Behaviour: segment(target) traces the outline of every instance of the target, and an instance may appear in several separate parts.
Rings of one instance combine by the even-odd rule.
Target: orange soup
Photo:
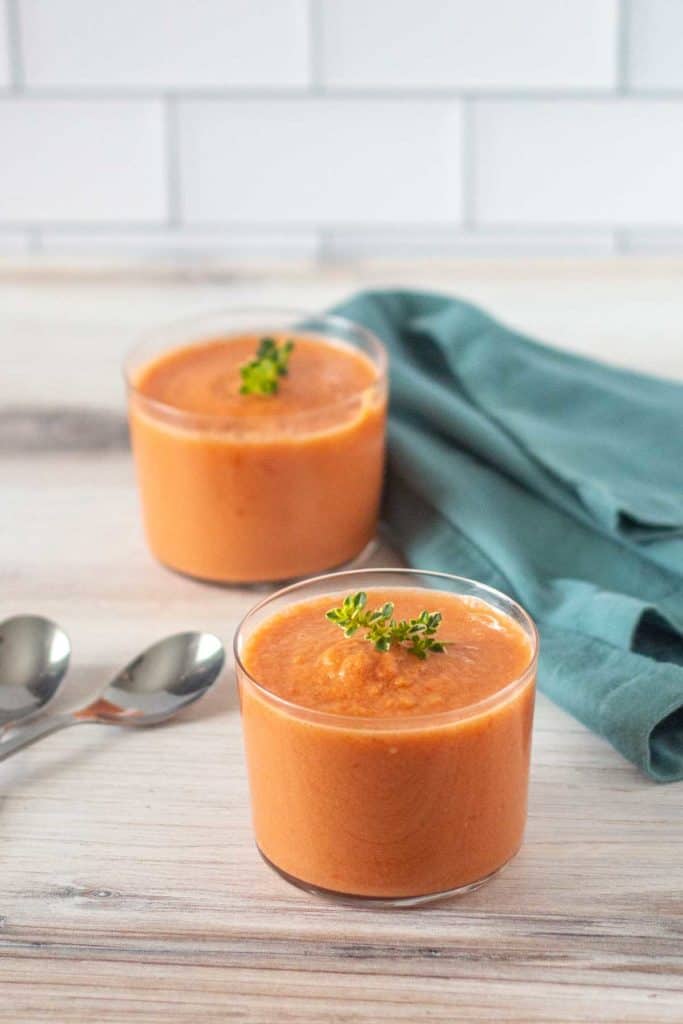
[[[269,332],[275,342],[294,341],[287,374],[280,379],[276,394],[240,394],[240,368],[254,358],[262,335],[249,334],[221,337],[174,348],[140,366],[131,376],[129,415],[147,536],[152,551],[162,563],[191,575],[217,581],[258,582],[309,574],[344,563],[361,552],[375,533],[383,470],[386,393],[382,369],[363,352],[334,339]]]
[[[362,629],[348,639],[324,614],[345,595],[334,594],[292,604],[261,622],[245,643],[238,672],[256,840],[266,859],[292,879],[327,891],[396,900],[445,893],[478,883],[504,865],[519,849],[525,823],[534,691],[534,638],[509,616],[479,598],[426,589],[368,590],[368,608],[392,601],[397,619],[417,617],[424,609],[443,613],[438,633],[447,650],[419,659],[404,645],[377,652]]]

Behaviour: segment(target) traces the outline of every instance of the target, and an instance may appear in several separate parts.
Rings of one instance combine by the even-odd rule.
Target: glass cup
[[[388,906],[413,905],[472,890],[496,874],[519,850],[525,825],[538,641],[536,628],[527,613],[509,597],[485,585],[449,574],[405,569],[371,569],[330,574],[290,586],[261,601],[245,616],[236,633],[234,649],[256,843],[264,859],[290,882],[306,890],[346,902]],[[342,594],[373,589],[419,588],[478,598],[516,622],[530,640],[530,658],[524,672],[496,693],[466,707],[426,715],[364,718],[311,709],[280,698],[248,673],[242,657],[252,632],[271,616],[296,603],[329,594],[331,607]]]
[[[341,566],[360,555],[375,536],[383,475],[387,392],[387,362],[385,349],[372,332],[339,317],[278,310],[232,310],[220,314],[182,321],[153,330],[130,354],[125,362],[130,427],[146,533],[151,552],[165,565],[197,578],[230,583],[258,583],[291,579]],[[215,416],[187,412],[141,393],[140,383],[149,367],[170,351],[204,345],[206,341],[289,335],[360,353],[374,366],[376,378],[362,390],[342,394],[327,406],[280,414]]]

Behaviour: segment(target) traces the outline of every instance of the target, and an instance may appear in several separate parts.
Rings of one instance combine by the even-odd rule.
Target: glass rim
[[[366,569],[353,569],[323,574],[295,582],[268,595],[252,606],[239,622],[233,637],[233,654],[236,666],[256,689],[278,708],[299,718],[329,726],[368,732],[422,730],[476,717],[489,709],[505,702],[515,692],[523,687],[537,672],[540,638],[536,624],[527,611],[516,601],[502,591],[473,579],[445,572],[402,567],[374,567]],[[248,671],[240,654],[239,645],[244,629],[252,617],[276,599],[303,589],[311,585],[360,575],[379,576],[388,573],[402,575],[407,579],[418,576],[444,580],[474,587],[512,606],[519,615],[532,645],[530,660],[521,673],[495,693],[462,707],[419,715],[356,716],[331,712],[305,706],[279,696],[258,680]]]
[[[122,368],[125,385],[129,393],[134,395],[152,410],[163,414],[165,418],[181,423],[215,428],[238,425],[242,431],[249,422],[243,417],[192,412],[148,396],[139,390],[133,377],[133,363],[137,355],[149,344],[162,336],[164,331],[190,330],[223,318],[246,316],[263,317],[266,326],[262,328],[265,332],[282,331],[277,325],[277,320],[314,318],[339,330],[344,330],[362,337],[369,346],[370,354],[362,353],[373,363],[377,376],[369,385],[325,406],[325,413],[350,406],[386,385],[388,370],[388,355],[386,347],[374,331],[351,319],[333,314],[309,311],[287,307],[251,306],[227,306],[210,311],[162,322],[141,332],[136,341],[124,354]],[[321,408],[285,413],[268,413],[254,418],[254,426],[261,424],[302,422],[320,415]],[[158,354],[179,348],[202,344],[212,338],[205,336],[165,345]],[[143,366],[155,362],[152,354],[138,365]],[[326,339],[322,333],[320,340],[334,344],[336,339]],[[344,345],[344,338],[339,338],[340,344]]]

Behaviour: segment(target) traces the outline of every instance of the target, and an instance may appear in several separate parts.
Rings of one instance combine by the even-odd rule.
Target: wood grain
[[[465,898],[418,910],[398,912],[344,909],[294,891],[265,867],[253,848],[233,674],[227,670],[215,692],[174,724],[142,734],[92,727],[57,734],[0,766],[0,1020],[10,1022],[193,1022],[199,1020],[330,1024],[345,1021],[666,1022],[683,1022],[683,787],[657,787],[547,700],[539,698],[535,731],[529,827],[522,854],[493,884]],[[213,629],[229,644],[235,624],[260,591],[204,586],[166,572],[148,557],[141,532],[133,474],[122,431],[122,389],[116,366],[135,329],[165,317],[240,301],[320,307],[381,272],[357,270],[275,281],[265,276],[206,282],[177,280],[15,279],[0,289],[0,401],[0,616],[32,609],[60,620],[71,636],[75,654],[62,705],[93,691],[139,648],[170,631],[195,627]],[[403,279],[460,292],[489,304],[518,324],[625,364],[683,377],[681,269],[671,264],[497,266],[467,265],[402,270]],[[373,564],[398,564],[397,554],[381,546]]]

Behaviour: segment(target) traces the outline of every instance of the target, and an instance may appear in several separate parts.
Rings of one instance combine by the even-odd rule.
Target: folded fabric
[[[383,514],[409,564],[475,578],[514,595],[536,619],[541,633],[540,688],[659,782],[683,779],[683,386],[615,368],[546,347],[502,326],[472,305],[444,296],[406,292],[365,292],[341,304],[333,311],[373,329],[389,348],[391,385],[388,476]]]

